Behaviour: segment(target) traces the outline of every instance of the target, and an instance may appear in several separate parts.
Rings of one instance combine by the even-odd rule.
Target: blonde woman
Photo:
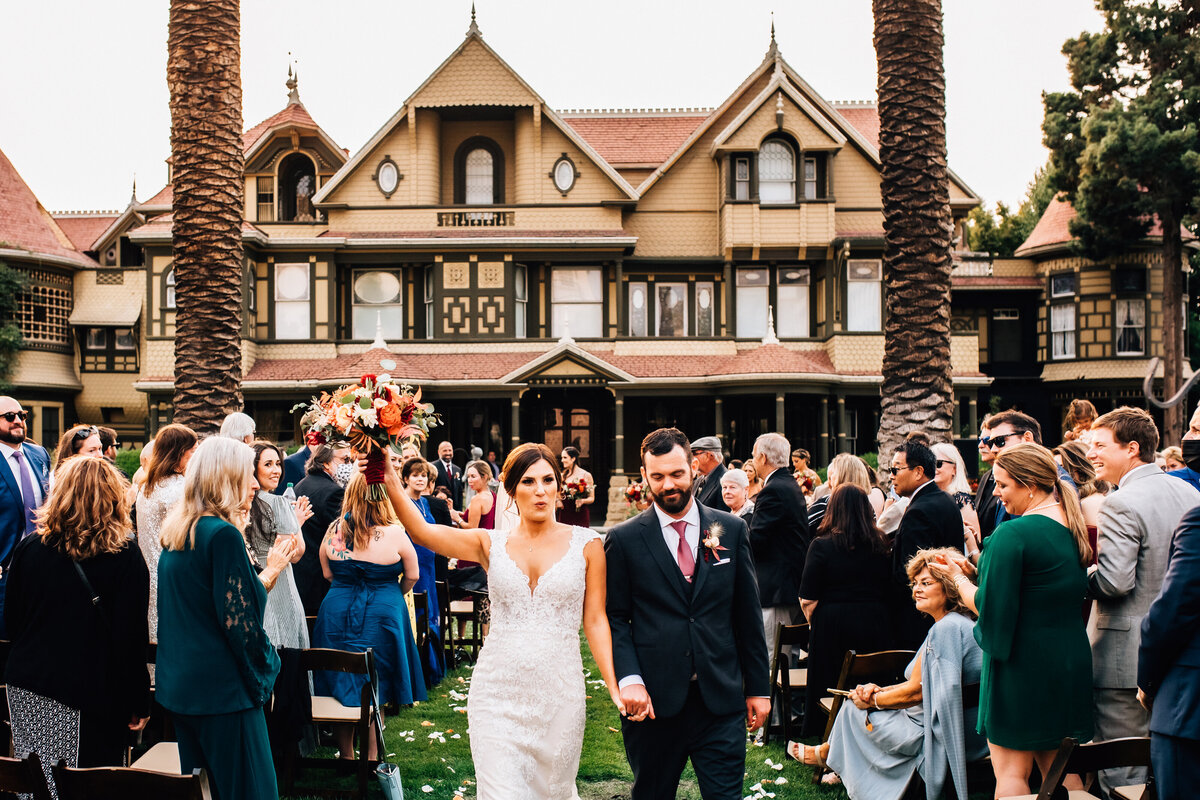
[[[378,702],[408,705],[426,699],[423,670],[404,596],[420,579],[417,552],[396,518],[388,499],[370,500],[365,475],[357,471],[346,487],[341,518],[331,525],[319,548],[321,571],[332,584],[321,605],[313,635],[314,646],[359,652],[373,649],[379,682]],[[366,676],[318,671],[313,677],[317,694],[334,697],[347,706],[357,705]],[[335,731],[341,758],[353,759],[353,724],[337,725]],[[369,746],[370,758],[375,759],[376,741],[372,735]]]
[[[945,565],[931,564],[933,571],[948,574],[956,583],[966,605],[979,616],[975,634],[984,653],[978,728],[988,739],[999,797],[1029,793],[1028,778],[1036,762],[1044,777],[1064,736],[1087,742],[1093,736],[1092,653],[1078,604],[1087,590],[1086,568],[1092,558],[1084,518],[1075,492],[1068,490],[1048,449],[1031,442],[1008,447],[998,454],[993,466],[997,496],[1013,519],[1001,523],[990,536],[980,561],[977,586],[967,576],[975,572],[963,556],[948,557]]]
[[[149,575],[136,543],[129,536],[127,483],[115,466],[100,458],[72,458],[60,466],[56,488],[38,512],[36,532],[18,543],[9,567],[5,615],[12,644],[6,672],[14,751],[20,757],[36,750],[49,777],[51,765],[63,758],[72,767],[122,766],[128,733],[143,728],[150,713],[150,683],[146,666]]]
[[[978,557],[981,542],[979,521],[974,506],[966,471],[965,463],[957,447],[947,443],[934,443],[931,448],[935,457],[935,468],[934,480],[938,488],[950,495],[959,509],[964,525],[964,552],[974,559]]]
[[[824,517],[832,490],[843,484],[852,484],[862,489],[864,493],[869,494],[872,484],[865,465],[859,457],[849,453],[840,453],[833,458],[827,470],[827,482],[828,492],[811,503],[808,508],[810,530],[816,530]]]
[[[243,536],[249,505],[258,486],[254,478],[254,452],[247,444],[215,436],[199,444],[190,460],[180,501],[168,514],[162,525],[158,599],[160,627],[157,653],[156,692],[158,701],[171,712],[177,735],[182,773],[205,767],[218,798],[277,797],[277,785],[263,712],[279,669],[279,658],[262,625],[268,587],[291,560],[293,537],[282,537],[268,553],[268,564],[261,581],[252,568]]]

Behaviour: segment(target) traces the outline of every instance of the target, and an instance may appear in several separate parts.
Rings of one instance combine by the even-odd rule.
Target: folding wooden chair
[[[785,741],[792,739],[792,690],[802,692],[807,689],[807,669],[803,667],[791,667],[787,656],[783,651],[783,647],[792,647],[791,655],[799,662],[806,662],[807,654],[801,647],[808,647],[810,625],[806,623],[791,625],[779,623],[777,629],[776,643],[771,663],[771,704],[773,709],[779,708],[781,723],[777,725],[768,724],[764,729],[763,740],[765,744],[769,743],[772,730],[781,731]]]
[[[380,761],[369,759],[369,736],[376,735],[379,755],[385,753],[381,712],[377,704],[378,680],[372,650],[353,652],[329,649],[306,649],[301,652],[301,669],[309,671],[333,671],[366,676],[357,707],[345,706],[334,697],[317,695],[312,697],[312,720],[317,723],[354,723],[359,755],[355,762],[357,781],[357,791],[303,789],[305,794],[349,794],[365,798],[371,774]],[[294,747],[288,752],[288,762],[284,771],[286,778],[286,793],[293,793],[296,765],[328,769],[342,769],[346,764],[339,759],[299,757],[298,748]]]
[[[1006,800],[1051,800],[1057,791],[1060,797],[1067,796],[1072,800],[1099,800],[1100,795],[1081,790],[1073,790],[1068,793],[1062,792],[1062,783],[1067,776],[1073,774],[1084,775],[1111,768],[1124,767],[1146,767],[1151,770],[1150,737],[1132,737],[1082,744],[1069,737],[1063,740],[1038,793],[1014,797]],[[1120,787],[1115,790],[1116,795],[1127,800],[1156,800],[1157,796],[1152,772],[1144,785]]]
[[[442,633],[442,644],[446,669],[451,670],[457,665],[456,650],[456,628],[451,624],[452,620],[450,611],[449,590],[448,581],[436,581],[437,604],[439,613],[439,627]]]
[[[429,618],[430,600],[426,592],[414,592],[413,596],[416,621],[416,629],[414,633],[418,650],[423,656],[426,651],[430,636]]]
[[[482,602],[488,598],[487,592],[467,590],[465,599],[449,601],[449,614],[451,622],[455,626],[460,620],[470,623],[466,628],[467,633],[459,639],[459,643],[469,650],[471,661],[477,660],[484,638],[482,615]]]
[[[35,800],[52,800],[40,758],[36,752],[32,752],[25,758],[0,757],[0,793],[11,794],[28,794]]]
[[[848,690],[865,682],[872,682],[883,685],[902,681],[905,669],[915,656],[917,652],[909,650],[891,650],[859,655],[856,651],[850,650],[846,654],[842,669],[836,686],[839,690]],[[835,720],[845,698],[841,695],[828,695],[821,698],[819,705],[828,715],[827,722],[822,741],[828,741]],[[818,766],[813,772],[813,782],[818,783],[825,770]],[[813,687],[820,691],[820,687]]]
[[[157,800],[211,800],[212,795],[207,776],[203,770],[194,770],[191,775],[173,775],[131,768],[109,767],[80,769],[67,767],[63,760],[52,769],[59,800],[127,800],[131,798],[153,798]]]

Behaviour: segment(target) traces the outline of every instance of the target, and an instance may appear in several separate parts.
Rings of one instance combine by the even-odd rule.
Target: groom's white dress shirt
[[[656,504],[652,505],[659,522],[664,542],[669,552],[678,564],[677,552],[679,537],[672,524],[680,520],[687,523],[685,538],[692,552],[694,562],[697,558],[700,539],[700,524],[698,506],[697,502],[692,499],[686,512],[682,518],[677,519],[670,516]],[[644,684],[644,680],[640,674],[628,675],[619,681],[618,688],[622,689],[629,685]]]

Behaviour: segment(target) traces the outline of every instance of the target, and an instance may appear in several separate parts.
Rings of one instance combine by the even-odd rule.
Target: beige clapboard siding
[[[134,388],[133,383],[138,377],[138,373],[101,373],[91,372],[81,374],[83,389],[75,398],[75,406],[80,419],[97,420],[104,418],[100,408],[121,408],[128,417],[138,418],[145,412],[146,395]]]
[[[783,132],[789,134],[796,139],[802,149],[816,148],[821,149],[837,148],[839,145],[799,107],[791,97],[783,94],[784,114]],[[765,138],[777,130],[776,116],[777,104],[773,96],[761,105],[757,109],[722,146],[728,148],[756,150]]]
[[[512,71],[501,61],[478,38],[470,38],[456,57],[444,65],[428,84],[410,101],[420,107],[469,106],[531,106],[538,100]]]
[[[878,168],[853,145],[848,144],[832,159],[833,191],[839,206],[857,208],[865,207],[881,208],[880,177]]]
[[[695,211],[686,213],[667,213],[639,212],[628,216],[625,226],[626,233],[638,237],[638,242],[634,255],[640,257],[715,257],[719,255],[718,228],[718,213],[707,211]]]

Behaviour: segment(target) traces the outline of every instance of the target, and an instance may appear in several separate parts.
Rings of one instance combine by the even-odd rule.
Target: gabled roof
[[[1028,237],[1014,252],[1015,257],[1027,257],[1066,248],[1075,238],[1069,231],[1070,222],[1078,215],[1065,195],[1058,195],[1052,199]],[[1161,223],[1156,216],[1145,238],[1161,240],[1163,232]],[[1181,226],[1182,237],[1185,242],[1196,239],[1195,235]]]
[[[262,146],[266,146],[274,132],[294,127],[308,129],[326,144],[334,154],[345,157],[346,151],[342,148],[317,124],[297,97],[288,103],[285,108],[254,126],[243,134],[243,143],[244,161],[249,162]]]
[[[699,114],[692,112],[676,113],[650,109],[644,110],[600,111],[560,111],[560,117],[586,140],[608,162],[617,168],[638,166],[655,167],[668,158],[707,117],[707,113]]]
[[[597,355],[584,350],[569,339],[560,341],[557,346],[501,378],[501,383],[524,383],[540,379],[553,381],[556,377],[565,375],[578,376],[585,375],[601,378],[606,382],[630,382],[634,380],[633,376],[607,362]]]
[[[34,258],[59,262],[64,266],[93,267],[97,264],[78,250],[67,235],[41,204],[4,153],[0,150],[0,250],[24,251]]]
[[[874,102],[868,101],[831,101],[830,105],[860,133],[865,140],[878,151],[880,127],[878,108]]]
[[[81,252],[98,249],[94,246],[98,238],[121,216],[117,212],[107,211],[77,212],[55,212],[51,215],[60,228],[68,237],[76,250]]]
[[[475,44],[482,48],[484,53],[494,59],[498,68],[528,91],[532,103],[537,103],[545,116],[554,125],[601,169],[604,173],[630,201],[638,199],[638,192],[573,128],[554,112],[536,92],[484,41],[473,19],[471,25],[463,42],[404,102],[364,146],[357,151],[321,188],[313,198],[314,204],[321,204],[339,186],[407,115],[410,107],[420,107],[419,97],[470,45]]]
[[[781,68],[777,68],[765,88],[715,137],[712,147],[714,151],[722,146],[737,133],[767,101],[778,93],[786,95],[827,135],[838,145],[845,144],[847,138],[833,121],[819,112],[790,82]]]

